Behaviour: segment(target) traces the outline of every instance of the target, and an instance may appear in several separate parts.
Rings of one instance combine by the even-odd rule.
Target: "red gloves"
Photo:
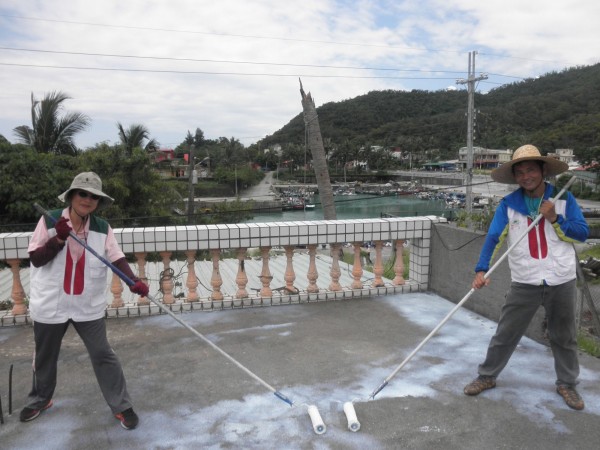
[[[149,292],[149,288],[146,284],[139,280],[138,280],[131,286],[130,287],[130,291],[143,297],[147,296]]]
[[[72,230],[72,228],[68,225],[67,220],[65,217],[61,217],[56,223],[55,225],[55,229],[57,234],[57,237],[63,241],[66,241],[69,236],[69,235]]]

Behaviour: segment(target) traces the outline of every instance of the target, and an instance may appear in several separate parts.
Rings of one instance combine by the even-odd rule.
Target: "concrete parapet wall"
[[[441,224],[434,224],[431,236],[431,261],[429,283],[429,290],[455,303],[459,303],[471,289],[471,285],[474,275],[474,271],[485,237],[484,233],[471,231],[451,225]],[[510,272],[507,259],[492,273],[490,285],[474,292],[464,306],[468,309],[496,322],[499,320],[506,293],[510,284]],[[540,308],[531,323],[526,333],[527,336],[541,343],[547,344],[543,336],[542,324],[544,317],[544,309]],[[496,257],[502,256],[508,249],[505,243]]]

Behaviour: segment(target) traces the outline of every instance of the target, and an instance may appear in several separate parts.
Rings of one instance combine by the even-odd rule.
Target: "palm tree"
[[[64,101],[71,98],[66,94],[59,91],[48,94],[40,101],[35,99],[32,92],[31,97],[31,105],[32,127],[25,125],[14,128],[13,131],[19,141],[34,148],[40,153],[68,154],[73,155],[77,154],[77,148],[73,140],[75,135],[85,129],[91,121],[89,117],[84,114],[76,112],[67,113],[61,117],[59,115]]]
[[[154,139],[149,139],[149,131],[144,125],[138,124],[131,124],[128,129],[124,129],[123,125],[118,121],[117,126],[119,133],[119,138],[122,144],[125,148],[127,154],[130,155],[134,148],[141,148],[147,151],[156,151],[159,147],[159,143]],[[148,140],[148,142],[144,145],[144,140]]]

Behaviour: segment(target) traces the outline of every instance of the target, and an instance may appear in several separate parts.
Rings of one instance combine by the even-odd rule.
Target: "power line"
[[[442,53],[452,53],[461,54],[465,52],[457,50],[451,50],[431,49],[423,47],[416,47],[398,46],[383,44],[376,44],[319,40],[303,39],[284,37],[278,37],[227,33],[211,32],[191,30],[182,30],[167,28],[161,28],[121,25],[116,25],[100,23],[60,20],[0,14],[0,17],[4,17],[10,19],[25,20],[76,25],[81,25],[99,27],[115,28],[131,30],[192,34],[227,37],[260,39],[265,40],[287,41],[333,45],[341,45],[365,47],[374,47],[389,48]]]
[[[415,51],[438,53],[443,53],[464,54],[463,50],[440,49],[425,47],[417,47],[382,44],[375,44],[360,42],[352,42],[321,40],[271,36],[217,32],[213,32],[193,30],[187,30],[168,28],[147,27],[127,25],[115,25],[111,24],[79,21],[72,21],[23,16],[4,14],[0,14],[0,16],[8,19],[67,24],[120,29],[185,34],[191,34],[222,37],[229,37],[247,39],[269,40],[289,42],[298,42],[316,44],[336,45],[379,48],[401,49]],[[508,55],[489,52],[478,52],[479,54],[495,58],[513,59],[523,61],[529,61],[556,64],[574,64],[565,61],[561,61]]]
[[[433,70],[411,69],[372,67],[346,66],[321,65],[313,64],[298,64],[267,62],[206,59],[165,57],[147,56],[112,54],[48,50],[6,47],[0,47],[0,50],[4,50],[24,52],[30,52],[71,55],[82,56],[107,57],[148,60],[171,61],[194,62],[223,63],[229,64],[252,65],[282,66],[287,67],[298,67],[342,69],[382,71],[410,72],[427,73],[436,73],[463,74],[463,71]]]
[[[409,80],[455,80],[455,78],[445,77],[410,77],[388,76],[364,76],[342,75],[292,74],[254,73],[232,72],[198,71],[193,71],[157,69],[112,68],[94,67],[62,66],[44,65],[9,63],[0,63],[0,66],[27,67],[36,68],[59,69],[94,71],[110,71],[150,73],[163,73],[193,75],[218,75],[241,76],[287,77],[323,78],[369,79],[386,79]]]

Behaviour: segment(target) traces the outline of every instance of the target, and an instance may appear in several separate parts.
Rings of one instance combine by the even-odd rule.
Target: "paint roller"
[[[184,321],[179,318],[169,309],[155,299],[152,295],[148,294],[147,298],[179,323],[214,349],[247,374],[269,390],[278,398],[293,407],[294,402],[266,382],[236,360]],[[77,237],[76,233],[70,232],[71,237],[107,266],[129,286],[133,285],[135,281],[132,280],[110,262],[96,252],[83,241]],[[322,434],[326,432],[326,427],[315,405],[309,405],[308,411],[315,433]],[[35,202],[34,206],[36,210],[54,222],[58,221],[49,214],[50,213]]]
[[[407,356],[403,362],[399,364],[393,372],[371,393],[370,398],[374,399],[379,392],[386,387],[389,382],[412,358],[462,306],[470,297],[476,289],[472,288],[455,306],[417,347]],[[487,279],[491,274],[509,254],[532,229],[536,226],[543,216],[539,213],[526,230],[507,250],[485,274],[483,278]],[[550,199],[553,204],[564,194],[575,181],[576,177],[574,175],[559,192],[554,198]]]
[[[326,433],[326,427],[324,423],[316,405],[308,405],[307,409],[311,420],[314,432],[319,435]]]
[[[187,323],[175,315],[172,311],[157,300],[150,293],[146,297],[163,311],[215,350],[222,355],[252,378],[269,390],[278,398],[293,407],[293,401],[278,391],[243,365],[196,330]],[[110,262],[90,247],[73,232],[68,233],[73,239],[106,265],[129,286],[131,286],[136,283]],[[58,220],[50,215],[48,211],[35,202],[34,206],[37,211],[49,219],[55,224]]]
[[[348,429],[353,432],[357,432],[360,428],[360,423],[357,418],[357,417],[353,403],[349,401],[343,404],[343,410],[346,416],[348,424]]]

